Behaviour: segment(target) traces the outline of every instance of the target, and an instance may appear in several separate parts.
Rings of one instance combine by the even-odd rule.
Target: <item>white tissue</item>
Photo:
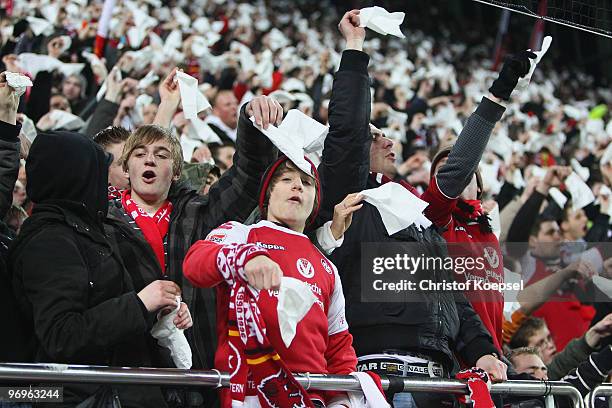
[[[495,203],[495,205],[492,210],[488,213],[488,217],[490,218],[492,231],[498,239],[499,239],[501,232],[501,223],[500,216],[499,207],[497,203]]]
[[[272,143],[294,163],[299,168],[307,174],[312,175],[312,171],[310,163],[304,159],[304,154],[314,152],[322,149],[325,138],[329,130],[328,126],[323,125],[296,109],[292,109],[287,114],[281,124],[277,127],[269,124],[268,129],[264,129],[256,124],[252,116],[251,119],[257,128],[272,141]]]
[[[190,119],[187,128],[187,134],[190,139],[195,140],[199,140],[200,142],[222,144],[222,142],[219,137],[206,122],[198,118]]]
[[[567,197],[557,188],[553,187],[549,189],[549,194],[553,199],[558,206],[562,209],[564,209],[567,201]]]
[[[206,98],[200,91],[198,87],[198,80],[182,72],[178,71],[176,74],[176,78],[178,82],[182,105],[185,116],[188,119],[194,119],[198,117],[198,113],[212,107]]]
[[[63,53],[69,49],[72,44],[72,41],[70,37],[65,35],[59,37],[63,40],[62,41],[61,53]]]
[[[580,261],[590,264],[596,275],[599,275],[603,270],[603,265],[604,261],[601,254],[598,249],[592,248],[586,251],[585,251],[580,254]]]
[[[280,333],[286,347],[290,347],[292,341],[295,337],[298,323],[303,319],[317,299],[310,288],[307,284],[297,279],[289,277],[282,277],[278,298],[277,310]]]
[[[365,201],[373,205],[378,209],[388,234],[392,235],[404,229],[413,224],[426,228],[432,224],[422,213],[429,204],[417,197],[399,184],[390,182],[383,185],[377,188],[365,190],[361,192],[365,197]]]
[[[572,158],[570,162],[572,169],[579,175],[582,180],[586,182],[589,178],[590,176],[590,172],[588,168],[586,167],[581,166],[579,162],[574,158]]]
[[[593,202],[595,198],[592,191],[576,173],[572,172],[569,177],[566,178],[565,184],[572,197],[572,205],[574,209],[582,208]]]
[[[595,286],[601,290],[601,291],[609,297],[612,298],[612,280],[599,276],[594,276],[593,275],[592,280]]]
[[[390,406],[374,381],[370,375],[364,372],[354,372],[350,374],[359,381],[362,392],[351,391],[347,392],[350,402],[350,407],[377,408],[389,408]],[[339,406],[345,406],[344,404]]]
[[[536,55],[536,59],[530,59],[530,69],[527,75],[519,79],[518,83],[514,89],[523,90],[527,88],[531,80],[533,74],[537,65],[546,53],[551,45],[552,40],[552,36],[546,36],[543,40],[542,46],[540,51],[533,51]]]
[[[390,13],[382,7],[374,6],[376,7],[369,7],[361,9],[359,15],[360,23],[360,27],[366,27],[378,33],[385,35],[390,34],[401,38],[405,38],[404,34],[401,31],[400,27],[406,14],[402,12],[396,12]]]
[[[146,76],[141,79],[138,84],[138,88],[142,90],[146,89],[146,88],[154,83],[159,80],[159,76],[153,71],[149,71]]]
[[[26,90],[26,87],[33,85],[29,77],[20,73],[6,72],[6,79],[9,86],[14,89],[18,96],[20,96],[24,94]]]
[[[50,130],[57,130],[61,129],[66,130],[70,130],[72,131],[81,129],[85,123],[81,118],[68,112],[60,110],[52,110],[50,114],[50,118],[54,121],[54,125],[52,126]]]
[[[27,17],[26,19],[28,22],[30,27],[36,36],[43,34],[46,36],[53,34],[53,25],[48,21],[44,19],[33,17]]]
[[[174,310],[165,316],[158,316],[158,321],[153,327],[151,331],[151,335],[158,340],[158,344],[163,347],[169,349],[174,363],[177,368],[188,369],[192,367],[192,353],[190,347],[182,330],[177,328],[173,321],[179,311],[181,303],[177,301],[178,305]]]

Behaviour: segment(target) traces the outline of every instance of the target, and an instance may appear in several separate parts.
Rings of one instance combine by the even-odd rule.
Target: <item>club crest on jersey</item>
[[[495,248],[488,246],[484,248],[484,256],[487,260],[489,264],[492,268],[497,268],[499,265],[499,257]]]
[[[262,397],[264,398],[270,408],[306,408],[305,401],[300,389],[293,383],[290,380],[286,373],[281,368],[277,373],[263,379],[257,388]]]
[[[313,266],[310,262],[310,261],[304,258],[299,258],[296,263],[296,267],[297,267],[299,273],[306,278],[310,278],[314,277],[315,271]]]
[[[328,274],[333,275],[333,270],[331,266],[329,264],[327,260],[322,258],[321,261],[321,263],[323,267]]]

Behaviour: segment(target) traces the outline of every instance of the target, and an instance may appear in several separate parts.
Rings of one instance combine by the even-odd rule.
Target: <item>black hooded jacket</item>
[[[423,256],[444,259],[447,255],[445,242],[433,226],[420,231],[414,224],[392,235],[388,234],[378,210],[367,202],[353,215],[352,224],[344,236],[344,243],[332,253],[330,258],[338,268],[346,300],[346,315],[357,356],[376,354],[391,349],[418,352],[429,356],[444,364],[449,371],[456,368],[455,353],[470,366],[482,356],[496,351],[491,339],[480,319],[462,293],[446,291],[408,292],[405,298],[384,299],[385,291],[374,299],[365,299],[368,292],[362,290],[372,284],[371,264],[365,253],[381,255],[385,251],[417,258]],[[338,71],[335,75],[329,110],[330,131],[326,139],[319,171],[323,193],[320,215],[320,223],[332,219],[334,208],[347,194],[381,186],[380,181],[370,175],[369,151],[372,139],[369,129],[370,107],[369,77],[367,73],[368,55],[360,51],[344,50]],[[451,282],[453,278],[445,270],[418,271],[411,280],[415,281],[425,280],[435,283]]]
[[[13,287],[21,311],[32,324],[36,339],[34,362],[40,362],[119,366],[148,366],[152,360],[146,341],[152,320],[133,288],[132,281],[116,251],[105,235],[102,222],[107,212],[107,182],[110,157],[90,139],[81,134],[69,132],[56,132],[39,135],[31,147],[26,169],[28,179],[27,192],[35,204],[32,216],[25,221],[20,234],[10,249],[9,256]],[[151,388],[134,392],[129,387],[116,387],[123,406],[165,406],[159,389]],[[98,385],[66,385],[64,389],[64,404],[71,406],[96,392]]]

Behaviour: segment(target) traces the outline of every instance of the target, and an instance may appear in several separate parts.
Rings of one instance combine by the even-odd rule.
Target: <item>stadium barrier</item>
[[[92,366],[53,364],[32,364],[0,363],[0,381],[20,381],[43,383],[97,383],[112,384],[198,386],[225,387],[229,385],[229,375],[215,370],[195,370],[148,368]],[[533,397],[560,396],[570,399],[574,408],[584,408],[585,404],[578,390],[566,382],[558,381],[510,381],[492,384],[491,394],[500,394],[510,396]],[[381,380],[383,389],[387,390],[391,386],[395,391],[467,394],[467,385],[459,380],[428,378],[424,379],[406,378],[396,378],[391,381],[383,376]],[[297,381],[306,389],[349,391],[361,390],[358,380],[350,376],[311,374],[296,374]],[[602,389],[600,395],[612,395],[612,383],[606,387],[597,387]],[[604,391],[611,394],[603,394]]]
[[[587,406],[590,408],[595,406],[596,401],[597,397],[612,396],[612,383],[602,383],[601,385],[597,386],[592,390],[588,396],[587,401]]]

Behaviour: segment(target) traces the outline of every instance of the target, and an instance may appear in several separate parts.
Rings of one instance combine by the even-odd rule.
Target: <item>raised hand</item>
[[[365,30],[363,27],[359,27],[360,22],[359,17],[360,10],[352,10],[344,14],[338,25],[339,30],[346,41],[346,49],[363,50],[363,43],[365,39]]]

